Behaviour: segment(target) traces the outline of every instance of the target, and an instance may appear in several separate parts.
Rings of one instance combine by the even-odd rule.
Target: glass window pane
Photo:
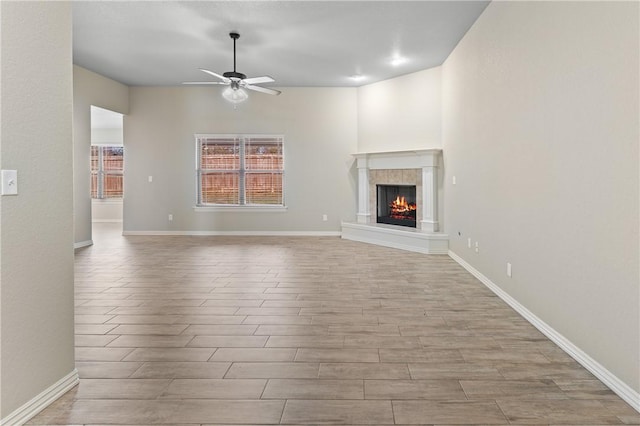
[[[104,174],[104,188],[103,192],[104,198],[122,198],[123,194],[123,174]]]
[[[122,198],[123,192],[123,185],[124,147],[120,146],[92,145],[90,153],[91,183],[91,188],[90,190],[92,198]]]
[[[235,139],[201,139],[200,166],[201,170],[240,170],[240,151],[239,140]]]
[[[247,173],[245,179],[246,204],[272,204],[279,205],[283,204],[282,173]]]
[[[94,172],[99,170],[99,147],[97,146],[91,146],[90,161],[90,169],[93,173]]]
[[[245,170],[283,170],[283,158],[282,141],[278,138],[251,138],[246,140],[245,145]]]
[[[91,197],[93,198],[97,198],[98,196],[98,176],[96,172],[91,172],[91,185],[90,189]]]
[[[103,170],[108,171],[123,171],[123,153],[124,149],[120,146],[103,146],[103,162],[104,166]]]
[[[239,173],[230,172],[228,173],[203,173],[201,176],[201,199],[203,204],[239,204]]]

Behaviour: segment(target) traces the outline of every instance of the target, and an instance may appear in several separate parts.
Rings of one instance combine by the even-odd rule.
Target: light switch
[[[153,180],[153,176],[148,176],[148,181],[150,184]]]
[[[18,193],[17,170],[1,170],[2,184],[2,195],[17,195]]]

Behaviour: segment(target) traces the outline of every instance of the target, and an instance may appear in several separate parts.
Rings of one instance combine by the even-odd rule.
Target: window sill
[[[269,206],[255,205],[239,206],[235,205],[231,206],[226,206],[221,205],[217,206],[194,206],[193,208],[195,212],[205,213],[208,212],[229,212],[260,213],[267,213],[286,212],[288,207],[284,206]]]
[[[92,198],[92,202],[100,203],[105,204],[122,204],[123,202],[123,198],[102,198],[104,199],[96,198]]]

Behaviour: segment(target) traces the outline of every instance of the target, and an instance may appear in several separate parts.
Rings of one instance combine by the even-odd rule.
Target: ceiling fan
[[[236,40],[241,36],[236,32],[232,32],[228,35],[233,39],[234,66],[234,70],[225,72],[221,75],[206,69],[199,69],[203,72],[213,76],[222,81],[188,82],[182,84],[201,85],[225,85],[229,87],[223,91],[223,97],[233,103],[239,103],[248,99],[248,95],[244,89],[252,90],[272,95],[278,95],[282,92],[274,89],[259,86],[256,84],[274,82],[275,80],[269,76],[255,77],[249,78],[244,74],[236,71]]]

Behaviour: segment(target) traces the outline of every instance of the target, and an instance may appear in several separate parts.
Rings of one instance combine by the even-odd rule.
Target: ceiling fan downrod
[[[240,37],[239,33],[232,32],[228,35],[233,39],[233,64],[234,64],[232,72],[226,72],[222,75],[227,78],[241,80],[246,79],[246,75],[242,73],[236,72],[236,40]]]

